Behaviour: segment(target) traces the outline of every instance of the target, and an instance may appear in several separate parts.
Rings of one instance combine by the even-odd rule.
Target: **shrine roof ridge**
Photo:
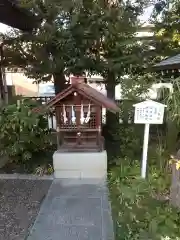
[[[73,92],[75,91],[79,93],[81,95],[85,97],[90,100],[96,104],[106,108],[107,109],[112,112],[114,112],[114,113],[119,111],[119,108],[117,104],[111,99],[110,99],[103,94],[98,91],[87,84],[82,82],[77,82],[79,81],[75,82],[74,82],[64,90],[58,94],[52,99],[48,102],[46,106],[47,108],[51,107],[61,100],[65,98]]]

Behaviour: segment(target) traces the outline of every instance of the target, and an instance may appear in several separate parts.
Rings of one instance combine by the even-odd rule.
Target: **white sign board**
[[[148,145],[149,139],[149,132],[150,124],[162,124],[163,122],[164,113],[164,109],[166,106],[166,105],[150,100],[146,100],[146,101],[133,105],[135,108],[134,123],[139,124],[145,124],[144,137],[143,150],[142,163],[141,174],[142,178],[145,178],[146,177],[147,159]]]
[[[166,106],[166,105],[150,100],[146,100],[146,101],[133,105],[135,108],[135,110],[134,123],[139,124],[162,124],[163,122],[164,113],[164,109]]]

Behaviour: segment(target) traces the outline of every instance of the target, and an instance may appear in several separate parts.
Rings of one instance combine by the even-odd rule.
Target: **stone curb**
[[[17,179],[32,180],[52,180],[54,179],[54,175],[47,175],[41,176],[30,174],[19,174],[15,173],[13,174],[0,174],[0,180],[7,179]]]

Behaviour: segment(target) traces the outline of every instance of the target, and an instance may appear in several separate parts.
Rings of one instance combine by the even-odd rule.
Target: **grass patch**
[[[109,179],[109,184],[114,224],[114,228],[116,240],[180,240],[180,210],[174,208],[169,205],[169,201],[165,199],[168,195],[170,179],[168,174],[164,175],[155,171],[155,167],[151,167],[149,170],[149,175],[147,180],[142,180],[140,177],[140,167],[138,162],[134,162],[131,165],[127,160],[121,165],[110,170]]]

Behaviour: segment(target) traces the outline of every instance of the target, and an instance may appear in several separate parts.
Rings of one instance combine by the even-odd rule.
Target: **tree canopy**
[[[5,53],[7,66],[14,67],[21,67],[27,76],[34,79],[37,82],[48,81],[53,78],[56,94],[65,88],[65,78],[71,74],[80,75],[84,73],[89,74],[97,74],[102,76],[106,86],[107,96],[113,99],[115,98],[115,86],[121,82],[124,94],[131,94],[131,92],[124,90],[136,88],[137,94],[140,89],[147,89],[147,84],[150,84],[149,77],[144,70],[149,65],[148,55],[151,50],[147,41],[140,41],[136,36],[137,30],[142,26],[139,18],[142,14],[145,8],[149,4],[149,0],[113,0],[47,0],[43,1],[39,0],[23,0],[22,5],[30,10],[42,20],[38,28],[29,34],[25,34],[19,31],[5,35],[6,48]],[[107,112],[106,118],[106,122],[109,135],[105,138],[111,140],[113,133],[117,141],[118,137],[116,136],[119,120],[115,114]]]
[[[156,49],[157,55],[158,53],[161,58],[161,59],[167,57],[175,55],[175,54],[179,53],[180,49],[180,44],[179,46],[180,40],[180,28],[179,24],[180,14],[180,2],[177,0],[167,0],[165,1],[160,1],[159,5],[161,6],[160,8],[156,9],[156,7],[152,18],[152,20],[155,25],[156,29],[156,34],[158,42],[158,46]]]
[[[22,0],[22,6],[29,9],[42,20],[38,28],[31,33],[25,34],[19,31],[5,35],[6,43],[6,49],[5,53],[7,66],[13,67],[14,66],[23,68],[27,76],[34,79],[38,82],[45,81],[49,81],[53,76],[56,94],[63,89],[65,79],[65,75],[74,74],[81,74],[85,72],[92,74],[94,73],[102,75],[108,84],[113,82],[113,88],[120,78],[126,74],[134,73],[142,69],[146,61],[142,58],[143,54],[148,49],[140,44],[135,36],[136,31],[140,26],[140,22],[138,18],[143,12],[144,8],[148,3],[142,0],[130,1],[89,0],[64,1],[50,0],[42,1]]]

